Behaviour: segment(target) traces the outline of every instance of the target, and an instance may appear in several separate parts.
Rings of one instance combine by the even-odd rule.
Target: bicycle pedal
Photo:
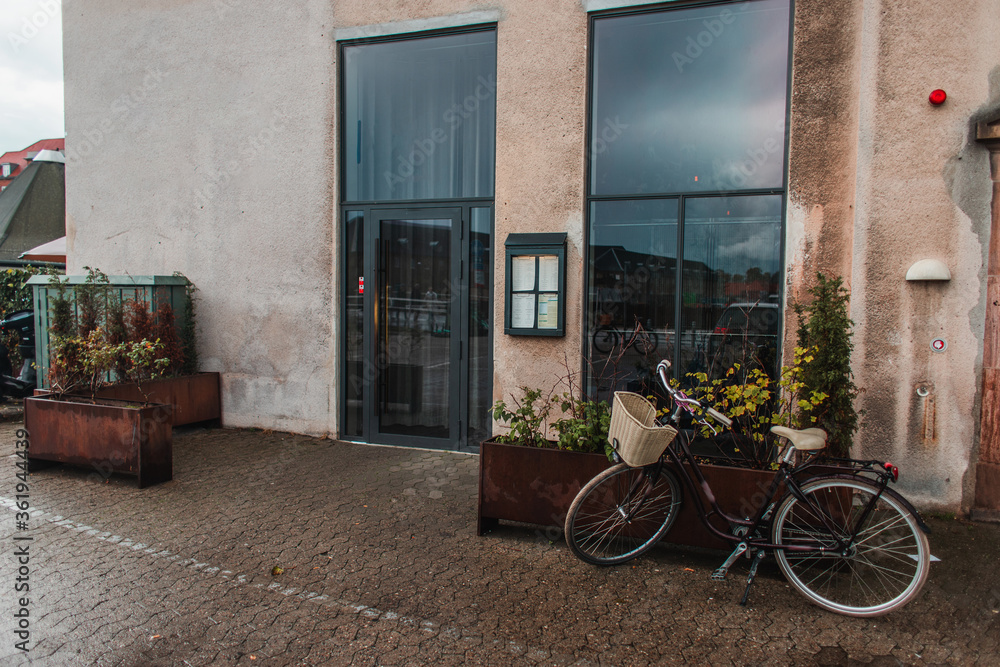
[[[748,545],[742,541],[735,549],[721,566],[715,570],[711,576],[712,581],[723,581],[726,579],[729,568],[742,554],[748,550]]]

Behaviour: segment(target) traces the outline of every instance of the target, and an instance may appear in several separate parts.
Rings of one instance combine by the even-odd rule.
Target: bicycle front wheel
[[[792,547],[825,548],[825,552],[778,549],[776,555],[781,570],[792,585],[809,600],[827,610],[855,617],[877,616],[902,607],[918,594],[928,575],[930,558],[928,541],[912,512],[894,491],[886,488],[879,497],[879,486],[866,479],[821,478],[802,485],[803,501],[790,495],[784,499],[776,512],[772,527],[772,538],[775,544]],[[844,546],[839,548],[837,537]]]
[[[602,472],[585,485],[573,501],[565,522],[566,541],[575,555],[584,561],[596,565],[615,565],[631,560],[653,546],[669,529],[676,517],[681,498],[680,486],[673,472],[663,467],[657,475],[648,468],[632,468],[622,462]]]
[[[594,349],[603,353],[608,353],[612,351],[618,343],[618,335],[614,329],[607,327],[600,327],[595,332],[592,339]]]

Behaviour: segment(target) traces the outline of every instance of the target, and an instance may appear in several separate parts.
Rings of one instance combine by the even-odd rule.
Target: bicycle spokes
[[[802,499],[792,498],[783,503],[776,516],[773,532],[774,543],[787,547],[777,551],[779,564],[791,583],[804,595],[825,608],[850,615],[869,616],[884,613],[905,604],[919,591],[927,574],[929,558],[926,540],[911,513],[888,492],[868,480],[829,478],[807,483],[802,489]]]

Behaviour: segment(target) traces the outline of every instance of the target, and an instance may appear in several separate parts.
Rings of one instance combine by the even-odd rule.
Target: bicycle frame
[[[843,461],[854,465],[853,476],[870,471],[878,476],[878,493],[864,510],[862,515],[852,528],[846,542],[838,535],[825,510],[819,507],[803,494],[796,477],[818,463],[810,459],[793,467],[788,460],[782,460],[765,493],[765,499],[752,518],[741,518],[728,514],[722,509],[689,446],[687,434],[680,428],[680,419],[684,411],[692,413],[698,423],[709,425],[703,416],[699,416],[696,410],[703,407],[696,401],[670,386],[665,375],[665,368],[662,362],[658,368],[659,377],[676,405],[670,420],[678,430],[677,436],[655,465],[652,483],[660,473],[666,456],[677,470],[694,501],[699,518],[709,533],[724,541],[736,545],[744,542],[750,549],[780,550],[803,553],[814,553],[846,550],[856,540],[858,529],[872,510],[888,484],[888,472],[880,472],[874,467],[878,462]],[[768,537],[753,537],[757,529],[770,527],[768,513],[774,507],[775,495],[783,483],[790,493],[813,509],[829,534],[837,543],[836,548],[772,543]],[[712,516],[719,516],[732,527],[745,527],[743,535],[720,531],[710,520]],[[689,465],[696,479],[687,471]],[[707,510],[703,496],[712,510]],[[927,530],[921,521],[921,528]]]
[[[741,606],[746,604],[760,564],[771,554],[792,588],[818,606],[831,612],[860,617],[877,616],[904,606],[919,593],[928,576],[931,550],[924,532],[929,532],[916,510],[888,484],[898,479],[898,469],[890,463],[825,457],[821,431],[774,428],[783,445],[772,474],[757,478],[764,498],[751,487],[745,492],[754,494],[752,509],[726,505],[735,515],[724,510],[710,485],[711,471],[692,452],[692,441],[703,428],[717,434],[716,425],[743,430],[724,414],[670,386],[667,376],[669,360],[662,360],[656,370],[675,406],[659,424],[678,428],[676,437],[650,466],[631,467],[622,462],[592,478],[578,493],[565,518],[566,543],[578,558],[593,565],[619,565],[647,552],[670,530],[684,500],[683,487],[691,496],[686,513],[696,512],[706,532],[732,551],[710,577],[715,581],[725,581],[736,561],[744,557],[750,560]],[[654,426],[647,407],[641,416],[643,426]]]

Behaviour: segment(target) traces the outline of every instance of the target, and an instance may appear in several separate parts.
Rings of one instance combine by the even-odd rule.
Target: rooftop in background
[[[50,241],[65,236],[65,158],[60,151],[45,149],[35,152],[34,157],[0,194],[0,267],[22,266],[29,263],[19,257],[24,253]]]
[[[12,182],[13,178],[20,174],[40,151],[47,150],[65,152],[65,138],[39,140],[21,151],[10,151],[0,155],[0,192]]]

